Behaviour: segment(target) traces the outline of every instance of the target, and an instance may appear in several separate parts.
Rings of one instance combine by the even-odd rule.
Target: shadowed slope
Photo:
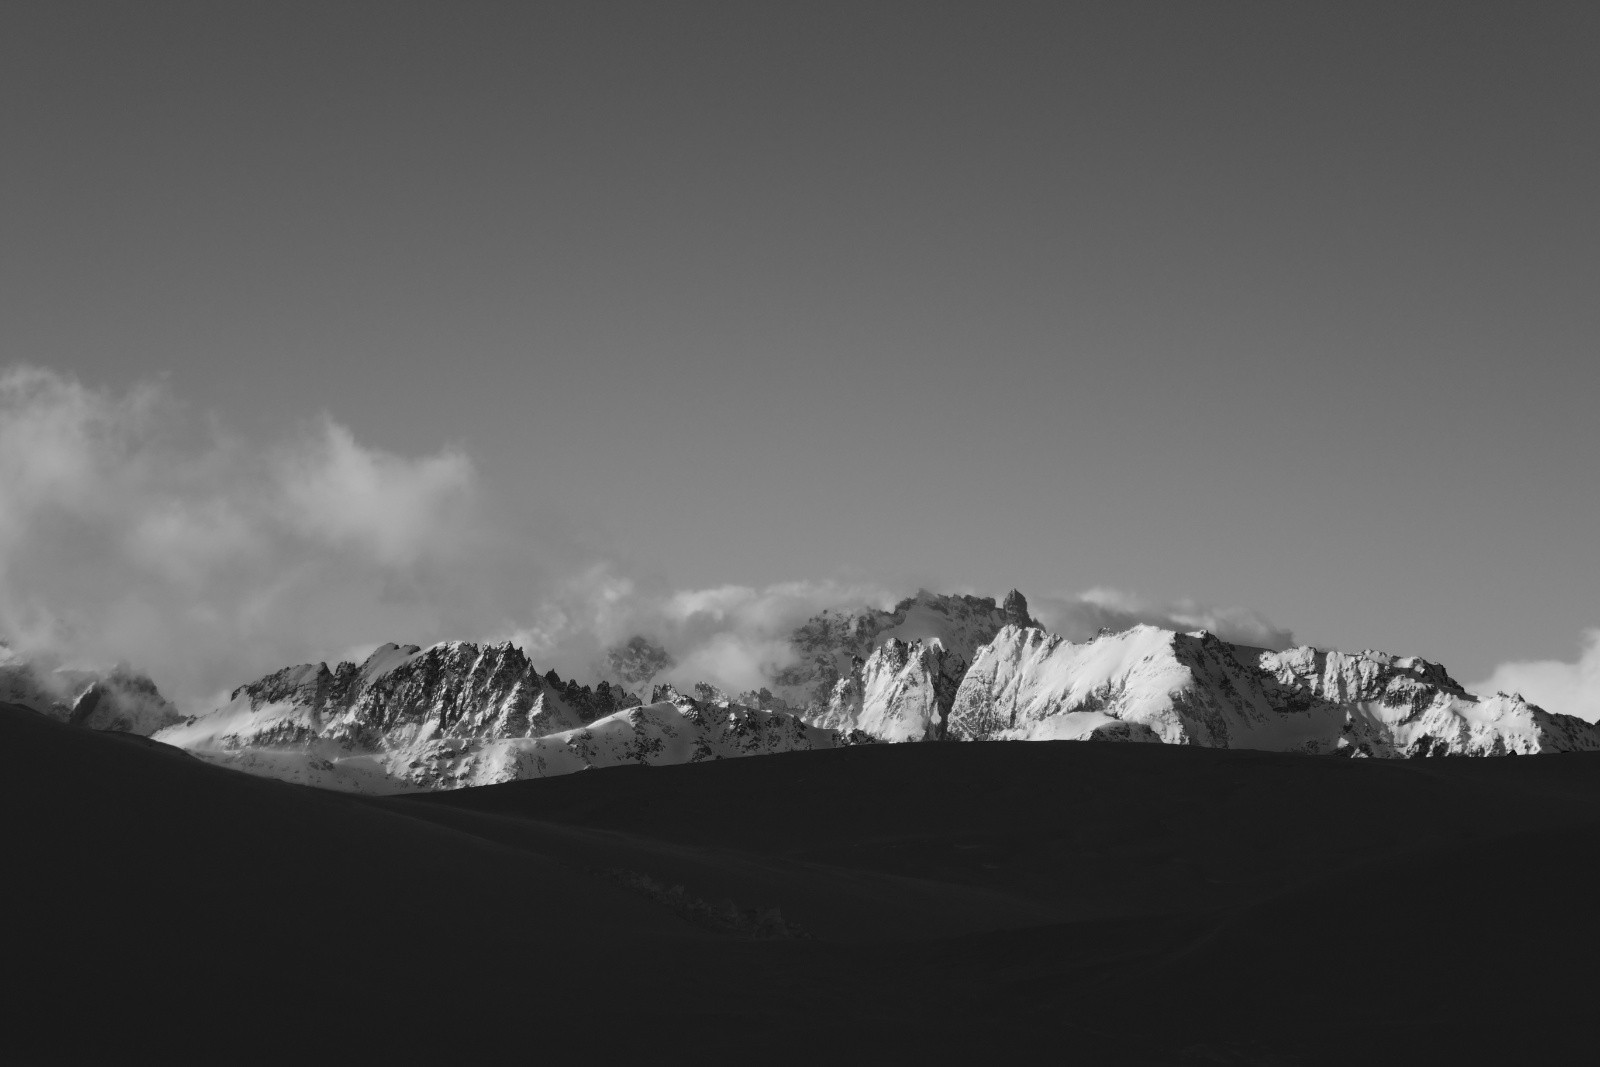
[[[871,1063],[1059,1048],[1089,1063],[1400,1061],[1473,1052],[1496,1040],[1549,1053],[1587,1036],[1596,979],[1572,967],[1600,948],[1600,925],[1587,901],[1600,848],[1600,762],[1587,756],[1370,763],[1168,747],[1051,743],[879,746],[675,767],[615,769],[425,797],[358,799],[230,773],[154,744],[71,729],[24,710],[0,707],[4,812],[6,959],[14,977],[0,1050],[23,1062],[102,1062],[109,1058],[341,1062],[428,1058],[477,1061],[575,1051],[598,1057],[637,1052],[717,1062],[821,1056]],[[719,921],[781,908],[782,925]]]
[[[639,768],[524,782],[392,802],[406,811],[450,810],[525,816],[653,839],[990,889],[1053,907],[1061,919],[1204,909],[1264,898],[1290,885],[1376,859],[1528,830],[1587,824],[1600,818],[1600,757],[1584,754],[1496,760],[1350,760],[1178,746],[1132,746],[1069,742],[996,742],[976,745],[870,746],[685,767]]]
[[[492,1013],[541,997],[571,1001],[598,986],[605,969],[570,967],[552,998],[548,960],[581,960],[601,942],[667,947],[707,936],[636,894],[547,858],[334,795],[210,767],[175,750],[64,726],[8,705],[0,710],[8,771],[0,780],[4,809],[6,952],[8,972],[28,979],[10,998],[15,1020],[0,1036],[13,1051],[46,1062],[85,1060],[108,1048],[156,1041],[150,1052],[180,1060],[215,1041],[243,1056],[364,1044],[393,1044],[396,1021],[448,1013],[477,998]]]

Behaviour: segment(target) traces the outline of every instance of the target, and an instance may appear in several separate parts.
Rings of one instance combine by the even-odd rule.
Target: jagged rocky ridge
[[[27,657],[0,643],[0,701],[24,706],[57,720],[91,729],[130,733],[147,736],[160,729],[182,721],[183,717],[160,693],[151,679],[122,665],[106,671],[65,667],[43,659]]]
[[[453,642],[430,647],[383,645],[362,664],[306,664],[281,670],[235,690],[224,707],[159,732],[155,739],[184,748],[209,761],[276,778],[342,790],[375,793],[481,785],[626,763],[674,763],[824,747],[840,743],[839,736],[790,715],[687,697],[665,689],[649,704],[605,682],[593,688],[538,672],[516,646]]]

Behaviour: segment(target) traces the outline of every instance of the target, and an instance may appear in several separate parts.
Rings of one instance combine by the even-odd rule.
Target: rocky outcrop
[[[1026,599],[1019,590],[1012,589],[1003,600],[1001,608],[1006,624],[1025,628],[1038,626],[1029,613]]]
[[[859,730],[886,739],[935,739],[942,737],[952,698],[976,652],[1015,617],[1031,621],[1023,595],[1013,590],[1002,607],[987,597],[936,594],[923,590],[886,611],[870,608],[849,612],[823,611],[809,620],[791,635],[797,661],[776,674],[771,688],[741,695],[740,701],[790,709],[819,725],[843,731]],[[918,711],[923,692],[930,690],[937,705],[929,712]],[[914,721],[930,723],[931,733],[921,737]],[[881,650],[887,650],[876,664],[873,659]],[[875,734],[880,725],[890,733]]]

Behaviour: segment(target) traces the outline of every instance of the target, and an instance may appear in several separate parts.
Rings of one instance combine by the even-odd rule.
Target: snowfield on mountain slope
[[[661,702],[620,711],[581,728],[537,738],[510,739],[489,743],[478,753],[470,784],[486,784],[626,764],[664,765],[836,747],[839,741],[834,733],[811,726],[792,716],[724,704]]]

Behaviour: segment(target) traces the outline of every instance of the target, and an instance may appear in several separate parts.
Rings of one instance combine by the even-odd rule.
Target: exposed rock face
[[[91,729],[132,733],[147,736],[162,728],[182,721],[182,717],[149,678],[121,665],[108,671],[67,668],[22,656],[0,644],[0,700],[25,706],[61,721]]]
[[[992,598],[935,594],[923,590],[887,611],[869,608],[853,612],[822,611],[796,630],[792,639],[799,661],[778,673],[770,690],[742,695],[740,701],[792,708],[814,723],[846,732],[857,729],[874,734],[873,724],[885,725],[897,739],[922,739],[913,723],[923,721],[932,724],[932,738],[942,737],[942,727],[957,687],[975,654],[1007,624],[1008,611],[1026,618],[1026,601],[1016,592],[1006,599],[1010,608],[998,607]],[[938,706],[932,713],[921,710],[925,691],[931,689]],[[900,643],[880,663],[871,663],[875,654],[892,641]],[[908,650],[913,644],[921,648],[914,656]],[[929,671],[928,678],[912,677]]]
[[[647,684],[652,679],[675,666],[675,662],[665,649],[640,635],[636,635],[623,644],[609,649],[606,655],[606,666],[612,677],[625,686],[631,688]]]
[[[1182,634],[1145,625],[1077,645],[1037,629],[1006,628],[978,655],[955,697],[947,734],[956,739],[1061,739],[1116,735],[1118,723],[1130,730],[1126,737],[1205,746],[1375,756],[1523,754],[1600,748],[1600,727],[1569,716],[1553,715],[1505,693],[1481,699],[1466,692],[1437,664],[1370,651],[1348,654],[1303,647],[1276,652],[1233,646],[1208,633]]]
[[[943,739],[947,714],[964,664],[951,663],[956,658],[936,639],[905,642],[892,637],[879,646],[864,663],[856,660],[849,675],[836,682],[828,707],[812,720],[819,725],[845,732],[857,730],[885,741],[923,741]]]
[[[1029,613],[1026,599],[1020,591],[1013,589],[1006,596],[1002,604],[1002,610],[1007,625],[1012,625],[1020,627],[1034,627],[1038,626]]]
[[[476,785],[626,762],[675,762],[835,744],[837,737],[785,715],[690,700],[674,692],[643,710],[638,699],[605,682],[592,689],[550,673],[540,676],[521,650],[510,644],[488,646],[456,642],[431,647],[384,645],[362,664],[307,664],[286,668],[235,690],[228,705],[163,731],[156,738],[210,760],[268,776],[353,791],[382,792]]]

